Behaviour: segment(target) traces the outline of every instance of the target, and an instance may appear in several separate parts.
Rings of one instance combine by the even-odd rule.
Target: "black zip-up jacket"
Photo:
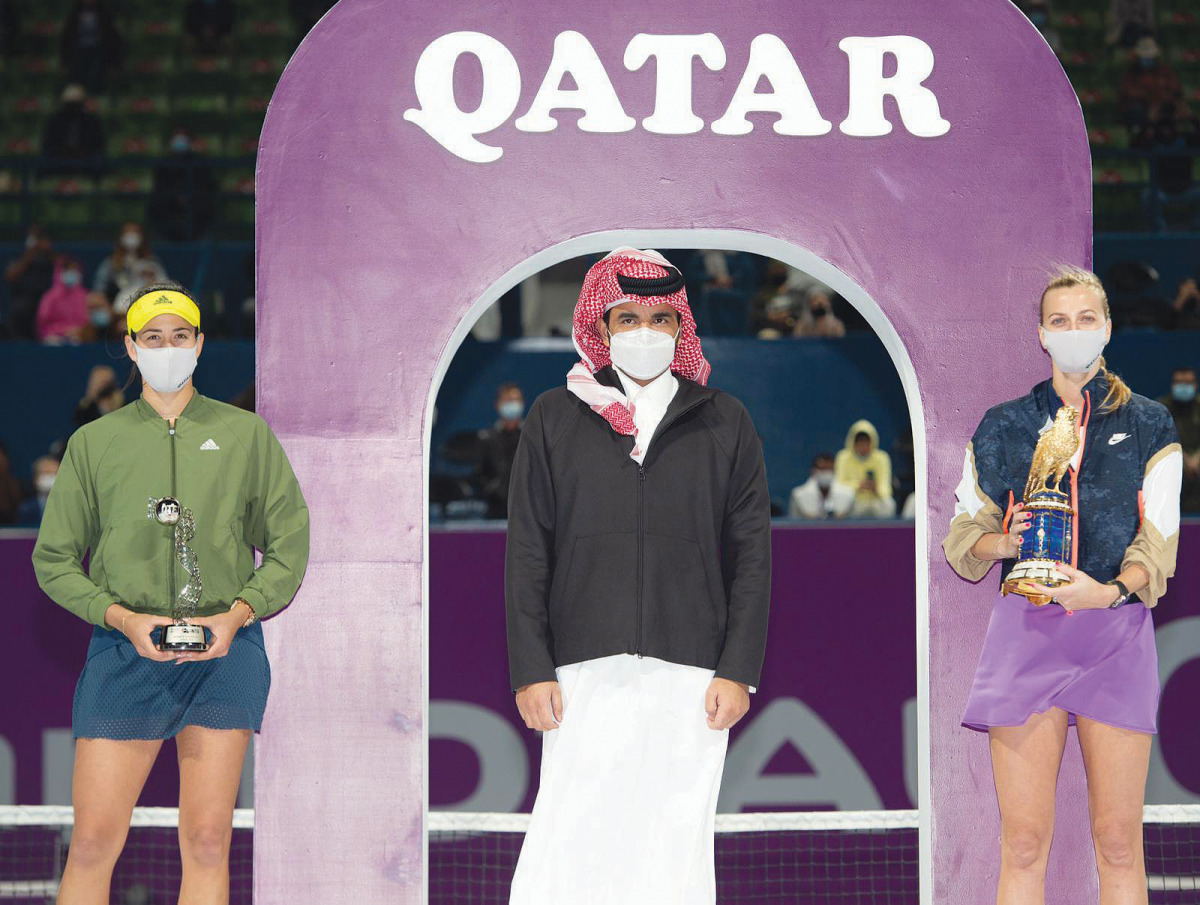
[[[528,410],[510,479],[505,581],[510,678],[513,691],[530,683],[556,680],[555,667],[623,652],[716,670],[716,676],[757,686],[764,652],[770,589],[770,507],[761,442],[746,408],[735,397],[677,375],[679,386],[651,440],[642,466],[629,456],[634,444],[564,386],[540,394]],[[595,372],[596,380],[624,392],[617,373],[609,365]]]

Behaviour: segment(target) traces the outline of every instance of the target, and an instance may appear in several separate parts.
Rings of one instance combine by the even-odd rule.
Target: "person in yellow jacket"
[[[265,421],[253,414],[198,394],[190,378],[203,346],[198,306],[178,284],[161,283],[143,289],[128,309],[126,348],[142,381],[141,398],[80,428],[70,440],[47,504],[32,558],[39,584],[54,601],[95,626],[74,698],[72,721],[76,743],[73,781],[74,827],[58,898],[59,905],[107,904],[111,875],[125,841],[133,807],[165,738],[175,738],[180,772],[181,903],[227,901],[232,815],[249,735],[260,728],[271,678],[259,620],[288,605],[299,586],[309,557],[308,509],[283,449]],[[177,598],[195,606],[190,624],[203,627],[208,645],[205,651],[171,652],[157,647],[164,627],[171,624]],[[178,536],[173,526],[184,517],[189,530]],[[256,569],[255,548],[263,554]]]
[[[844,448],[837,453],[834,465],[834,481],[854,491],[855,497],[849,516],[856,518],[892,518],[896,513],[896,503],[893,495],[891,459],[887,452],[879,448],[878,432],[871,422],[861,419],[852,424],[848,430]]]

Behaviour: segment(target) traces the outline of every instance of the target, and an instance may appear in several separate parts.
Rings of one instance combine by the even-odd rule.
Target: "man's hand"
[[[556,680],[525,685],[518,689],[516,695],[516,702],[520,715],[528,728],[540,731],[550,731],[557,728],[563,717],[564,708],[560,686]]]
[[[708,716],[708,724],[711,729],[722,730],[732,727],[745,715],[749,708],[749,693],[747,685],[722,678],[713,677],[705,696],[705,709]]]

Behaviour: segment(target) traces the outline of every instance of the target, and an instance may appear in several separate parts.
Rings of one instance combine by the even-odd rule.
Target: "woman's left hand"
[[[1115,586],[1099,583],[1085,573],[1066,564],[1059,564],[1056,569],[1071,580],[1068,584],[1055,587],[1050,587],[1038,584],[1032,586],[1039,592],[1048,595],[1069,612],[1076,610],[1108,608],[1116,599]]]
[[[188,620],[190,624],[202,626],[211,631],[212,637],[208,649],[202,652],[182,653],[176,658],[176,663],[207,660],[226,656],[237,632],[245,622],[246,616],[242,608],[238,607],[229,612],[207,617],[195,617]]]

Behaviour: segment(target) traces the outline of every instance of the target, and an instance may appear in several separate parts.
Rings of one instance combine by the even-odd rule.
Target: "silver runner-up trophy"
[[[195,522],[193,512],[171,497],[149,498],[147,514],[149,518],[163,525],[173,527],[174,556],[189,574],[189,580],[180,591],[172,605],[171,616],[175,623],[164,627],[157,646],[159,650],[175,652],[201,652],[207,650],[208,645],[203,627],[187,622],[194,616],[203,589],[196,552],[188,545],[195,535]]]

